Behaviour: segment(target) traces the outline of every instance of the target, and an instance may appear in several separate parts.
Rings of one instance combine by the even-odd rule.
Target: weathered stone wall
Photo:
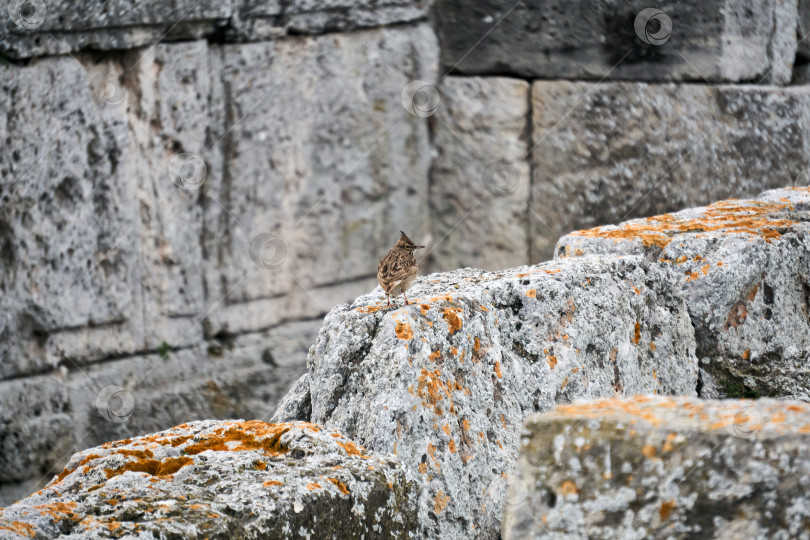
[[[139,52],[48,57],[0,67],[0,131],[3,140],[0,227],[0,313],[0,437],[3,441],[0,476],[10,500],[26,493],[79,447],[200,418],[267,417],[292,381],[301,373],[306,353],[327,310],[372,288],[378,255],[389,247],[391,232],[404,228],[416,237],[427,235],[427,182],[430,157],[427,120],[408,113],[401,103],[402,88],[413,79],[436,79],[436,40],[429,26],[418,25],[233,45],[197,41],[159,45]],[[95,402],[107,386],[121,387],[121,422],[106,421]],[[392,183],[390,178],[411,178],[409,183]]]
[[[757,532],[754,537],[803,537],[808,511],[805,490],[810,413],[804,403],[776,400],[709,402],[686,398],[708,393],[734,398],[734,388],[717,384],[724,370],[754,368],[753,382],[772,396],[808,399],[810,387],[804,367],[808,359],[807,257],[810,252],[810,191],[810,187],[772,190],[753,200],[728,200],[706,207],[577,232],[562,238],[554,261],[495,272],[466,269],[420,277],[412,287],[412,304],[387,306],[381,288],[331,310],[308,356],[307,371],[291,388],[268,423],[203,421],[78,452],[46,488],[0,512],[0,532],[45,539],[58,532],[108,536],[170,530],[181,536],[271,537],[286,525],[304,536],[335,538],[370,533],[374,536],[445,539],[519,537],[574,530],[601,537],[667,537],[673,530],[712,534],[725,526]],[[574,400],[631,396],[648,396],[569,406],[528,421],[529,437],[520,440],[525,417]],[[749,349],[738,358],[721,356],[739,346]],[[708,342],[720,356],[705,362]]]
[[[0,503],[26,495],[82,447],[199,418],[265,417],[298,375],[325,313],[373,288],[376,265],[400,229],[429,246],[421,266],[433,271],[472,266],[493,270],[550,259],[558,238],[571,230],[708,203],[722,197],[755,195],[765,188],[808,182],[810,112],[806,87],[786,85],[802,79],[807,58],[807,3],[775,0],[702,2],[686,0],[665,14],[641,14],[642,3],[533,1],[518,4],[440,0],[158,2],[11,2],[0,15],[0,434]]]

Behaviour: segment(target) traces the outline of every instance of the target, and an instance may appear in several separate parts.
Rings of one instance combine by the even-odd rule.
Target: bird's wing
[[[404,253],[399,253],[393,250],[381,260],[378,269],[377,275],[379,280],[388,283],[395,283],[407,278],[417,273],[418,269],[411,257]]]

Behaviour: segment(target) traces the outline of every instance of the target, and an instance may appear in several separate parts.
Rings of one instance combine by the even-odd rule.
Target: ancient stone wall
[[[76,3],[11,0],[0,20],[0,503],[13,501],[47,480],[77,450],[115,438],[162,429],[188,420],[233,417],[266,418],[299,374],[326,312],[372,289],[377,262],[402,229],[428,247],[421,268],[441,271],[469,265],[492,270],[550,259],[558,238],[572,230],[709,203],[718,198],[752,196],[767,188],[808,182],[810,109],[806,78],[808,10],[803,1],[683,1],[669,12],[645,12],[642,3],[535,0],[518,4],[445,0],[142,2],[123,0]]]

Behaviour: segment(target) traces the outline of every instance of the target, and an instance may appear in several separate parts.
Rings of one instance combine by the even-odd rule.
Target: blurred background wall
[[[549,259],[558,236],[572,230],[748,195],[773,187],[808,182],[810,95],[808,88],[810,6],[787,0],[682,0],[677,2],[530,0],[500,2],[492,0],[160,0],[10,0],[0,13],[0,436],[0,505],[10,503],[45,483],[80,448],[201,418],[268,418],[288,386],[305,370],[306,352],[328,310],[374,288],[377,263],[404,229],[414,241],[430,245],[421,262],[423,273],[467,266],[497,269]]]

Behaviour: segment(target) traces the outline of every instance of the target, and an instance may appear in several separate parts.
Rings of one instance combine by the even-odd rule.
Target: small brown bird
[[[426,247],[415,245],[401,230],[401,235],[396,244],[380,262],[378,266],[377,278],[380,285],[387,295],[388,301],[388,307],[390,307],[390,295],[404,294],[405,298],[405,305],[409,304],[405,293],[416,278],[418,271],[418,264],[413,254],[415,250]]]

